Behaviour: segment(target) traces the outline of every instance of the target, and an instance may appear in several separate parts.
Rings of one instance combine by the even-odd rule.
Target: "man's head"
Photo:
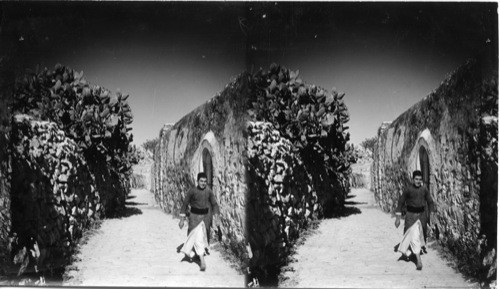
[[[413,173],[413,183],[417,188],[422,186],[423,179],[423,175],[421,171],[419,170],[415,170]]]
[[[202,172],[197,175],[198,188],[199,187],[201,189],[205,189],[207,185],[207,175],[203,172]]]

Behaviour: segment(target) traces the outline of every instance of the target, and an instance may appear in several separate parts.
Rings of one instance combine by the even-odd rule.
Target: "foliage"
[[[373,154],[375,146],[375,145],[377,141],[377,136],[375,136],[371,138],[366,138],[366,139],[362,141],[361,146],[365,149],[370,150]]]
[[[26,74],[23,79],[16,84],[13,107],[14,113],[23,113],[33,116],[38,119],[54,122],[64,131],[66,136],[74,140],[82,152],[88,157],[103,157],[111,169],[118,173],[129,174],[131,167],[136,161],[133,148],[129,145],[133,137],[129,132],[133,118],[131,110],[127,102],[128,95],[123,95],[119,92],[113,95],[109,90],[95,85],[90,85],[83,77],[83,72],[77,72],[57,63],[54,70],[45,69]]]
[[[82,154],[77,152],[77,146],[75,142],[64,135],[54,122],[38,121],[27,115],[17,114],[13,119],[11,142],[14,148],[11,152],[12,159],[11,198],[11,239],[9,244],[11,256],[16,255],[11,268],[16,270],[19,276],[26,273],[21,279],[28,278],[33,271],[48,277],[52,274],[49,269],[70,255],[84,230],[89,227],[92,223],[103,216],[105,202],[103,192],[96,184],[95,179],[89,167]],[[28,283],[24,285],[37,285]]]
[[[351,187],[356,188],[366,188],[367,186],[367,181],[366,183],[365,176],[361,173],[354,173],[351,175],[350,182]]]
[[[349,139],[348,126],[349,114],[343,100],[344,94],[334,90],[330,93],[323,88],[305,84],[299,77],[297,72],[273,64],[268,71],[261,70],[252,75],[249,83],[251,92],[247,104],[249,120],[247,128],[248,142],[247,146],[249,190],[251,194],[248,200],[247,220],[250,244],[254,254],[250,264],[250,277],[265,285],[273,285],[276,280],[271,277],[286,262],[286,257],[300,234],[314,219],[333,216],[339,211],[349,190],[350,165],[356,160],[353,147],[348,143]]]
[[[136,164],[137,164],[142,161],[145,157],[145,153],[144,150],[139,147],[138,147],[135,145],[130,145],[130,159],[131,163]]]
[[[131,187],[135,189],[139,189],[146,188],[145,179],[146,178],[142,175],[133,173],[130,179]]]
[[[142,146],[144,149],[152,154],[154,154],[154,150],[157,145],[159,141],[159,139],[158,137],[150,140],[146,140],[142,145]]]
[[[272,63],[269,71],[261,70],[254,74],[252,81],[255,93],[250,100],[248,112],[252,120],[271,122],[284,138],[288,139],[293,145],[293,150],[299,154],[312,175],[316,189],[326,195],[324,199],[334,198],[334,204],[341,204],[349,189],[348,177],[351,172],[350,165],[355,159],[352,147],[348,143],[350,137],[346,124],[349,120],[349,114],[346,106],[343,101],[344,93],[338,93],[335,89],[330,93],[323,88],[312,85],[307,85],[299,78],[298,71],[292,71]]]

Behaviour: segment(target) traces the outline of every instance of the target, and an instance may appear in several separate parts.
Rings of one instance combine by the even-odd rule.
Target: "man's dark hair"
[[[413,172],[413,176],[411,177],[415,178],[417,176],[423,177],[423,175],[421,171],[420,170],[416,170]]]
[[[202,178],[208,179],[207,178],[207,177],[206,173],[202,172],[201,172],[199,173],[198,173],[197,177],[197,181],[198,181]]]

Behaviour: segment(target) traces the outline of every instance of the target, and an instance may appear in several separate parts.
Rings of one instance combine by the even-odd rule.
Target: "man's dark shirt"
[[[200,209],[210,208],[213,210],[213,214],[219,214],[219,208],[214,194],[211,189],[207,187],[202,190],[197,187],[195,187],[190,189],[187,193],[182,206],[180,212],[188,215],[188,205],[195,208]]]
[[[396,212],[401,212],[404,205],[418,208],[419,207],[423,207],[427,204],[429,207],[430,211],[434,211],[434,203],[430,194],[428,190],[423,186],[418,188],[412,184],[405,189],[399,199],[397,209],[396,207]]]

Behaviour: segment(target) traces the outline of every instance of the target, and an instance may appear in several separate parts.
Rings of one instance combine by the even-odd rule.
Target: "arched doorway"
[[[430,172],[429,157],[427,151],[424,146],[421,146],[419,150],[419,155],[420,169],[422,173],[423,179],[423,184],[430,192]],[[427,216],[427,224],[430,224],[430,211],[426,203],[425,208],[425,212]],[[424,233],[424,239],[427,240],[427,230],[425,230]],[[439,240],[439,234],[437,231],[436,235]]]
[[[429,190],[430,190],[430,172],[429,157],[427,151],[424,146],[421,146],[419,150],[419,154],[420,170],[422,171],[423,177],[423,182],[425,187]]]
[[[203,173],[204,172],[205,172],[207,176],[207,184],[210,189],[213,189],[213,172],[212,157],[209,150],[206,148],[204,148],[202,154]]]

